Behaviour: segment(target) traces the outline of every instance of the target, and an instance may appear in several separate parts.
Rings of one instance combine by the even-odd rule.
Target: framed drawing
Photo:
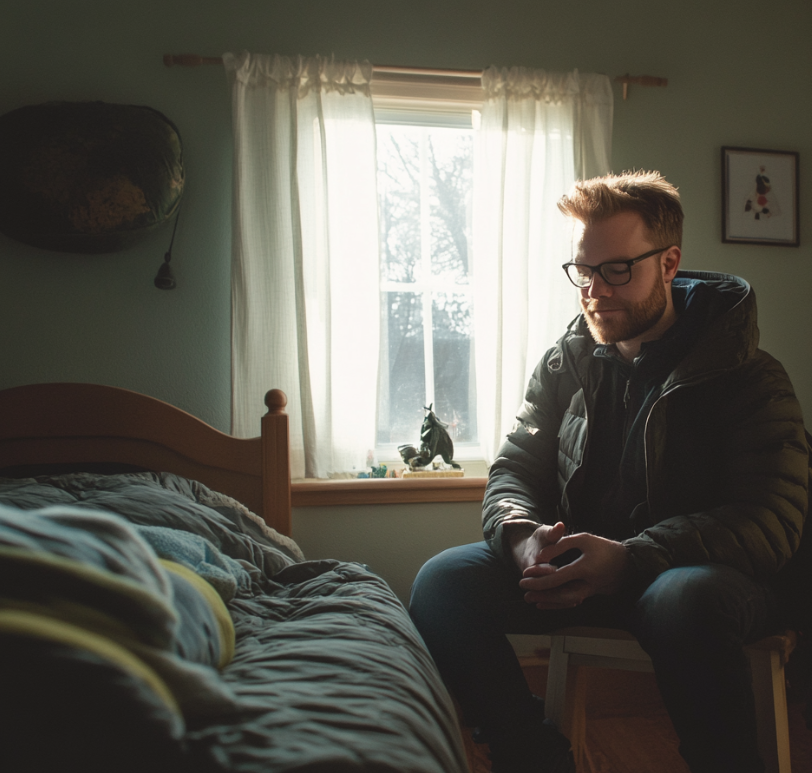
[[[726,243],[764,244],[799,247],[799,153],[793,152],[731,147],[722,147],[722,241]]]

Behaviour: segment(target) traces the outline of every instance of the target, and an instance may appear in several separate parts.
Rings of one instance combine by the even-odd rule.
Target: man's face
[[[605,344],[648,340],[660,336],[655,331],[667,308],[667,297],[661,264],[661,255],[656,255],[633,266],[630,283],[619,286],[610,285],[596,272],[589,286],[580,290],[580,302],[591,334],[597,342]],[[662,245],[656,245],[651,242],[644,224],[639,215],[630,212],[619,214],[600,222],[584,226],[576,243],[577,250],[574,261],[596,266],[610,260],[629,260]]]

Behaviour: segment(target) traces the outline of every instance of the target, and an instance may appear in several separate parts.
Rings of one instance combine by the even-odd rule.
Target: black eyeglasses
[[[593,266],[581,263],[569,262],[562,266],[572,284],[581,289],[588,287],[592,282],[594,274],[596,271],[608,285],[621,286],[630,282],[632,266],[648,258],[663,252],[671,247],[653,249],[633,259],[622,261],[609,261]]]

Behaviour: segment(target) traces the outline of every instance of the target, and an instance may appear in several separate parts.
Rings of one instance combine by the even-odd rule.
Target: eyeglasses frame
[[[636,264],[653,256],[671,249],[671,246],[663,248],[657,248],[630,260],[610,260],[594,266],[582,263],[570,262],[563,264],[562,267],[569,281],[578,289],[585,289],[591,286],[596,272],[600,274],[601,278],[609,285],[615,287],[627,285],[631,281],[632,275],[631,268]],[[609,264],[622,264],[628,267],[628,277],[624,282],[618,283],[614,283],[609,281],[603,272],[603,267]],[[570,277],[568,269],[571,265],[589,269],[591,273],[588,284],[583,285],[579,285]]]

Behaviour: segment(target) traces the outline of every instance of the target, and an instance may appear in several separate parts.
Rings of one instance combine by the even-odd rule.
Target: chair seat
[[[650,659],[633,635],[623,630],[585,627],[559,629],[550,634],[550,654],[545,705],[547,717],[556,723],[570,738],[579,771],[583,767],[586,726],[586,680],[578,677],[568,693],[568,665],[639,671],[653,671]],[[793,631],[785,631],[750,644],[746,648],[751,668],[756,709],[759,749],[768,773],[790,773],[789,733],[784,668],[797,642],[797,634]]]

